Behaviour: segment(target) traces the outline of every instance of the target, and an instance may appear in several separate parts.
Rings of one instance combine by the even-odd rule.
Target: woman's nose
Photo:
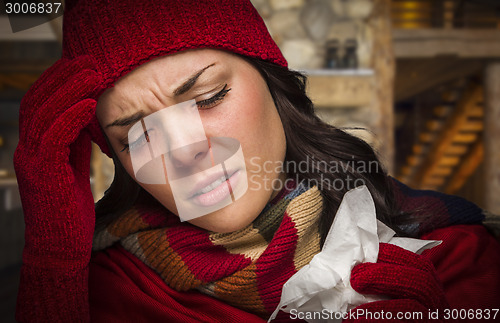
[[[201,141],[181,146],[175,149],[170,151],[169,156],[174,167],[179,168],[190,167],[194,166],[204,160],[207,156],[209,149],[208,140],[203,140],[205,141]]]
[[[159,132],[162,138],[158,140],[160,154],[167,153],[171,165],[178,170],[176,172],[180,169],[186,170],[196,165],[201,161],[205,159],[209,151],[209,145],[201,118],[195,100],[189,100],[163,109],[147,117],[152,119],[159,128]]]

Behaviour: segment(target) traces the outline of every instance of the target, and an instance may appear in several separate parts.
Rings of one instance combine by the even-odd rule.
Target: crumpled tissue
[[[419,254],[425,250],[439,245],[441,241],[394,237],[395,232],[384,224],[376,219],[375,205],[367,187],[363,185],[347,192],[344,196],[325,241],[322,251],[314,256],[310,263],[303,267],[284,284],[280,303],[269,319],[270,321],[275,318],[279,310],[289,313],[294,309],[298,312],[321,312],[325,310],[332,312],[344,313],[355,307],[368,302],[385,299],[383,297],[371,296],[365,296],[356,292],[350,285],[350,276],[352,268],[359,263],[370,262],[376,262],[379,250],[379,243],[389,243]],[[333,318],[321,322],[342,322]],[[317,320],[308,320],[308,322],[317,322]]]

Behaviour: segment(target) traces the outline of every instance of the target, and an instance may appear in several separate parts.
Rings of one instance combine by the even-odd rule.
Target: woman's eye
[[[198,101],[196,103],[199,109],[208,109],[213,107],[223,100],[227,94],[232,88],[227,88],[227,84],[225,84],[222,90],[221,90],[210,98],[204,100]],[[131,149],[135,150],[139,149],[143,146],[150,141],[151,132],[154,132],[154,128],[143,133],[145,134],[140,136],[137,139],[131,142],[123,144],[123,148],[120,152],[128,151],[126,152],[129,153]]]
[[[151,134],[155,130],[146,130],[143,135],[139,136],[139,138],[138,138],[132,142],[126,143],[128,144],[123,144],[124,148],[120,151],[122,152],[126,150],[127,150],[127,154],[131,149],[136,150],[140,149],[143,146],[148,142],[150,142],[150,138]]]
[[[226,95],[231,89],[232,88],[227,88],[227,84],[225,84],[223,89],[210,98],[196,102],[200,110],[201,109],[208,109],[213,107],[223,100]]]

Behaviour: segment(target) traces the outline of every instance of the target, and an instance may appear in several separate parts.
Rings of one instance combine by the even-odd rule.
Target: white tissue
[[[350,286],[350,276],[352,268],[359,263],[370,262],[376,262],[379,250],[379,243],[389,243],[413,252],[418,253],[438,245],[441,241],[415,239],[394,237],[395,232],[384,224],[376,219],[375,206],[371,194],[366,186],[361,186],[347,192],[344,196],[325,241],[322,251],[314,256],[310,263],[303,267],[284,284],[280,303],[268,321],[274,319],[280,310],[289,313],[294,309],[298,312],[320,312],[324,310],[330,312],[344,313],[357,306],[369,302],[384,299],[381,297],[365,296],[358,293]],[[321,322],[341,322],[341,319],[328,319]],[[318,320],[305,320],[309,322],[318,322]]]

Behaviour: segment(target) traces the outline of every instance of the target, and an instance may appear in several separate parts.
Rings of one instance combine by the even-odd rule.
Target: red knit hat
[[[63,36],[63,57],[70,58],[86,55],[93,57],[98,70],[102,74],[106,88],[136,67],[156,57],[192,48],[219,48],[243,55],[263,59],[286,67],[287,63],[279,49],[271,37],[262,19],[249,0],[80,0],[68,0],[65,7]]]
[[[286,67],[287,63],[281,52],[269,33],[262,19],[249,0],[74,0],[67,0],[64,14],[63,29],[63,58],[73,59],[82,56],[90,56],[103,79],[103,90],[109,87],[120,78],[140,65],[157,57],[189,49],[202,48],[219,48],[243,55],[262,59]],[[110,152],[96,118],[90,124],[93,140],[98,144],[103,152],[110,156]]]

